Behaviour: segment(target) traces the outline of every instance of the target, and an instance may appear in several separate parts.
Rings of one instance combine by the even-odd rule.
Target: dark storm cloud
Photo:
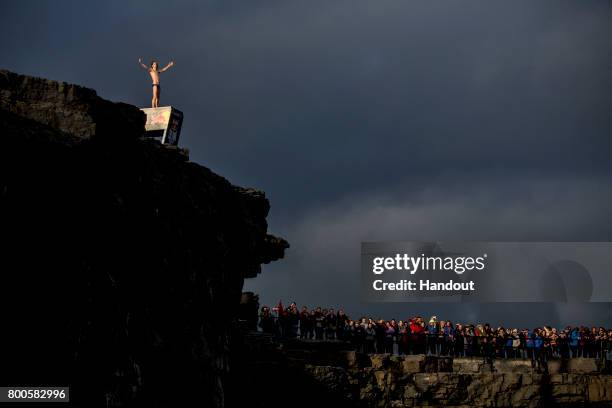
[[[176,59],[177,65],[163,77],[162,104],[173,103],[185,112],[183,144],[190,148],[192,159],[226,176],[234,183],[264,188],[271,200],[270,228],[293,243],[286,260],[268,267],[253,285],[275,297],[283,291],[303,301],[331,301],[332,294],[348,307],[360,311],[357,292],[343,282],[358,275],[358,268],[342,267],[329,259],[358,260],[359,239],[485,239],[612,240],[609,210],[611,173],[612,83],[612,4],[600,1],[544,1],[540,2],[464,1],[413,2],[409,1],[319,1],[95,2],[15,2],[3,5],[0,28],[4,40],[0,66],[17,71],[79,83],[97,89],[104,98],[148,105],[150,85],[136,58]],[[599,309],[591,315],[612,319]],[[541,315],[555,316],[552,306]]]
[[[264,276],[249,283],[249,288],[265,295],[262,300],[267,303],[274,303],[281,299],[300,303],[343,306],[353,313],[388,313],[403,319],[410,313],[437,313],[455,320],[464,319],[467,314],[475,314],[492,322],[511,324],[543,324],[545,319],[555,324],[576,323],[577,310],[587,310],[583,318],[585,324],[612,323],[612,312],[608,303],[587,305],[521,305],[495,304],[483,306],[470,304],[395,305],[381,304],[360,304],[357,296],[359,289],[360,249],[361,241],[468,240],[514,241],[531,240],[551,241],[592,240],[603,240],[609,233],[612,215],[607,209],[612,199],[612,187],[607,180],[577,179],[539,179],[527,180],[507,180],[509,184],[519,183],[521,191],[502,195],[494,189],[485,190],[480,187],[488,182],[484,179],[474,185],[466,185],[462,191],[442,191],[435,188],[420,193],[401,196],[355,197],[311,213],[283,233],[291,238],[293,247],[285,261],[268,267]],[[531,313],[512,313],[514,307],[532,308]]]

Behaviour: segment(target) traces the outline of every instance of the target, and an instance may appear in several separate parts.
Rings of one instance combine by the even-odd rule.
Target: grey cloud
[[[577,179],[535,179],[528,182],[508,179],[506,185],[519,182],[520,187],[511,188],[504,194],[489,189],[487,180],[471,185],[465,185],[463,190],[443,191],[433,188],[412,199],[397,197],[357,197],[318,211],[300,219],[295,225],[282,232],[294,244],[286,260],[278,264],[267,266],[261,276],[247,283],[247,288],[261,292],[264,301],[270,304],[293,295],[299,303],[344,306],[351,314],[374,313],[385,313],[396,316],[404,311],[418,310],[423,314],[447,315],[454,320],[465,320],[466,316],[507,324],[541,324],[550,319],[555,324],[575,323],[576,310],[583,310],[585,322],[611,325],[612,317],[608,303],[571,306],[547,304],[514,306],[531,310],[529,314],[514,315],[512,306],[507,304],[488,305],[482,308],[478,305],[412,304],[395,305],[361,304],[359,298],[360,242],[365,241],[436,241],[441,240],[554,241],[573,240],[596,241],[609,233],[612,217],[607,208],[612,196],[612,187],[603,180]]]

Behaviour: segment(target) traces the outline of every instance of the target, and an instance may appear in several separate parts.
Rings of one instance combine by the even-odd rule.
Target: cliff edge
[[[258,275],[261,265],[283,257],[288,242],[267,233],[266,219],[270,206],[263,192],[234,186],[224,178],[162,146],[142,139],[145,117],[137,107],[103,100],[91,89],[0,70],[0,217],[4,282],[5,339],[10,340],[3,353],[3,384],[33,386],[70,385],[72,406],[224,406],[224,383],[228,370],[229,332],[238,308],[244,279]]]
[[[612,407],[612,376],[609,363],[593,358],[549,359],[545,369],[527,359],[484,359],[480,357],[443,357],[415,355],[366,354],[356,351],[355,345],[347,342],[289,339],[280,344],[273,335],[251,332],[239,339],[244,342],[234,355],[233,374],[236,378],[231,383],[241,392],[229,392],[230,404],[237,406],[258,406],[270,408],[327,406],[364,408],[453,407],[459,408],[478,407]]]

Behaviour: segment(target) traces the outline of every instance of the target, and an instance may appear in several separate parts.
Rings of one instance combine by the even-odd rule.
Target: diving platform
[[[171,106],[151,108],[140,108],[146,115],[145,134],[145,138],[149,138],[157,140],[163,145],[178,146],[183,118],[183,113],[179,110]]]

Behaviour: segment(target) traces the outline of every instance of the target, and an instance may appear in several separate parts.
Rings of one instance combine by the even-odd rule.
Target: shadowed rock
[[[259,274],[262,264],[282,258],[288,242],[268,234],[266,217],[271,206],[262,191],[236,187],[224,178],[165,147],[141,139],[145,117],[137,107],[104,101],[92,90],[74,85],[0,71],[0,218],[2,245],[1,267],[9,293],[3,296],[8,317],[3,337],[10,343],[4,350],[19,359],[10,365],[8,355],[3,356],[4,384],[45,385],[71,385],[71,400],[78,406],[144,406],[148,407],[195,406],[223,407],[228,363],[230,327],[237,315],[244,278]]]

